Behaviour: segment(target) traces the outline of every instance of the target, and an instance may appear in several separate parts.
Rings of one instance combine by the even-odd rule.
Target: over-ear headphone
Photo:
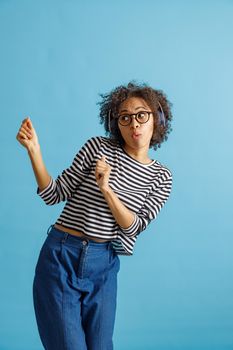
[[[161,111],[158,110],[159,118],[160,125],[161,124],[163,124],[165,127],[166,122],[164,112],[160,103],[159,104],[159,100],[158,102],[159,106]]]
[[[158,103],[160,110],[158,110],[159,118],[159,122],[160,124],[165,126],[166,123],[165,116],[164,112],[161,105],[159,101],[158,102]],[[111,131],[111,109],[109,109],[108,116],[108,127],[110,133]]]

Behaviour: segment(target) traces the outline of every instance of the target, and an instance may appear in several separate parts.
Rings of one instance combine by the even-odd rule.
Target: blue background
[[[37,330],[32,301],[32,284],[35,265],[48,228],[57,218],[64,206],[64,202],[52,207],[47,206],[36,193],[37,185],[26,150],[16,141],[16,135],[23,119],[29,115],[38,134],[46,167],[54,178],[70,165],[75,154],[90,136],[105,135],[98,118],[100,94],[133,79],[163,90],[173,104],[173,130],[160,149],[150,152],[150,156],[168,167],[173,172],[173,187],[171,195],[158,217],[138,239],[132,257],[121,257],[121,270],[119,274],[118,301],[114,338],[115,350],[170,350],[177,349],[218,350],[233,349],[233,309],[232,202],[233,188],[232,144],[233,26],[233,1],[145,1],[121,0],[113,2],[101,0],[91,1],[14,1],[0,0],[0,10],[1,142],[1,235],[0,268],[1,279],[0,298],[0,350],[38,350],[42,348]]]

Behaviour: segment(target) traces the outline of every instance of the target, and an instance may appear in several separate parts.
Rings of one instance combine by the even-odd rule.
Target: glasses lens
[[[148,121],[149,114],[146,112],[139,112],[137,115],[137,121],[140,123],[144,123]]]
[[[124,126],[129,124],[131,120],[131,117],[128,115],[123,115],[119,116],[119,122],[121,125],[125,125]]]

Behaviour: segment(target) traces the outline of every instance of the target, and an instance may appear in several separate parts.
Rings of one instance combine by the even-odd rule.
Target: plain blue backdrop
[[[233,349],[233,262],[232,249],[233,241],[232,180],[233,176],[232,153],[233,21],[233,1],[154,1],[150,0],[86,1],[50,1],[0,0],[0,33],[1,53],[0,57],[1,161],[1,223],[0,273],[1,277],[0,298],[0,350],[42,350],[36,324],[32,300],[32,284],[35,265],[49,225],[55,221],[63,208],[64,202],[52,207],[47,206],[36,193],[37,186],[27,151],[16,141],[16,135],[23,119],[29,115],[38,134],[47,171],[55,178],[70,165],[75,154],[89,137],[106,134],[98,118],[100,93],[104,93],[133,79],[163,90],[173,105],[173,129],[165,143],[156,151],[150,150],[150,156],[168,167],[173,172],[173,186],[171,195],[158,217],[137,240],[133,257],[122,256],[118,288],[118,305],[114,336],[115,350],[220,350]]]

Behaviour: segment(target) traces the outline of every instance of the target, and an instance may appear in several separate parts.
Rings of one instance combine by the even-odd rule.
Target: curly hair
[[[105,131],[105,135],[110,137],[114,141],[118,141],[124,146],[124,140],[119,129],[117,120],[120,106],[122,102],[131,97],[136,97],[143,98],[154,114],[154,130],[150,141],[149,148],[153,147],[154,150],[161,146],[161,143],[167,140],[169,134],[172,130],[171,125],[172,115],[171,108],[173,104],[168,100],[166,94],[161,90],[154,89],[145,83],[136,83],[135,80],[131,80],[127,85],[121,85],[112,90],[108,93],[103,94],[99,93],[102,99],[102,101],[96,103],[100,105],[100,111],[99,115],[100,119],[100,124],[104,124]],[[161,111],[161,106],[165,120],[165,126],[160,123],[159,111]]]

